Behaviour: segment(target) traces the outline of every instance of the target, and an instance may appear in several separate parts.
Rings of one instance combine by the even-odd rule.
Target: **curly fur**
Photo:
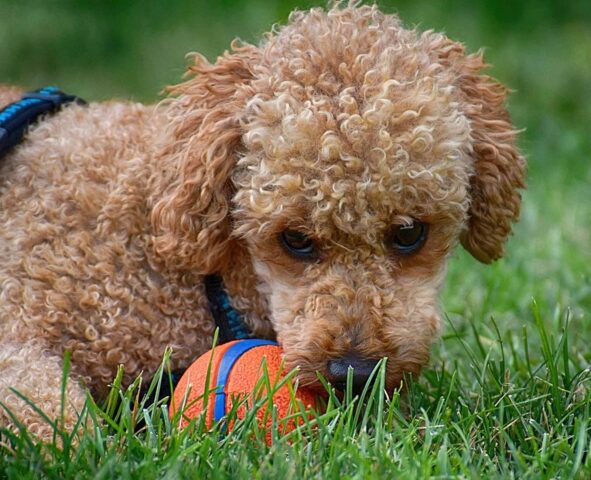
[[[19,388],[53,417],[59,410],[62,357],[66,349],[72,353],[72,372],[67,396],[66,423],[82,408],[86,388],[100,398],[119,365],[124,365],[126,383],[142,372],[154,373],[167,346],[174,348],[173,367],[183,367],[210,346],[213,329],[201,278],[212,272],[220,273],[236,307],[243,312],[256,335],[280,340],[289,366],[299,366],[302,381],[314,384],[317,371],[325,374],[327,361],[351,351],[372,358],[388,357],[388,388],[398,386],[404,373],[417,374],[428,361],[430,346],[440,327],[438,300],[448,255],[459,240],[479,260],[487,263],[501,256],[513,222],[518,218],[525,163],[515,144],[515,132],[504,106],[506,88],[480,72],[485,66],[481,53],[467,55],[463,46],[438,33],[404,29],[396,16],[382,14],[376,7],[351,5],[293,13],[287,25],[270,32],[259,46],[236,44],[213,64],[197,54],[184,82],[170,89],[170,98],[156,107],[116,102],[69,107],[31,129],[26,140],[0,166],[0,398],[30,430],[47,439],[47,426],[11,392]],[[428,239],[420,251],[412,255],[396,254],[384,241],[390,228],[418,219],[430,225]],[[317,262],[298,261],[283,249],[277,237],[287,227],[312,236],[321,253]],[[0,86],[0,103],[13,100],[18,91]],[[12,423],[0,409],[0,424]]]

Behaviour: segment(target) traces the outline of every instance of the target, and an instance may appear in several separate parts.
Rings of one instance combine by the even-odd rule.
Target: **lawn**
[[[508,3],[474,0],[404,0],[379,2],[387,12],[398,11],[407,25],[446,31],[453,38],[463,40],[472,51],[485,46],[492,74],[514,89],[509,105],[515,124],[525,129],[520,142],[529,162],[528,187],[524,193],[522,217],[509,244],[506,257],[491,266],[480,265],[460,249],[451,259],[448,280],[441,304],[447,321],[441,340],[435,345],[431,363],[420,379],[409,386],[409,394],[385,399],[378,390],[366,394],[367,406],[358,400],[334,398],[327,412],[310,421],[289,437],[277,438],[269,448],[255,422],[248,418],[229,434],[206,430],[201,423],[186,431],[176,431],[160,406],[148,406],[132,390],[120,392],[115,381],[112,395],[120,400],[87,406],[91,427],[72,447],[71,439],[57,430],[56,437],[66,448],[37,444],[26,434],[0,433],[0,478],[284,478],[591,478],[591,183],[591,2],[527,1]],[[314,2],[221,0],[217,2],[178,0],[148,1],[1,0],[0,5],[0,81],[31,87],[54,83],[91,101],[114,97],[156,102],[160,88],[180,78],[186,51],[199,50],[213,58],[224,50],[235,35],[252,42],[275,21],[284,21],[291,8],[311,6]]]

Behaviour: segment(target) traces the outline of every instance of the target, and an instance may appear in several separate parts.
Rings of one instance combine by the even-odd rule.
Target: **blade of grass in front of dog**
[[[386,367],[387,359],[383,358],[378,364],[378,373],[377,371],[378,380],[373,387],[371,394],[372,399],[378,398],[377,404],[376,417],[375,440],[377,444],[381,443],[383,439],[384,425],[385,402],[386,398]]]
[[[107,418],[112,419],[115,414],[115,410],[119,404],[119,396],[122,388],[122,384],[124,372],[122,365],[118,365],[115,377],[111,385],[107,399],[106,406],[104,412]]]
[[[556,351],[552,340],[549,336],[545,325],[542,320],[540,311],[537,302],[532,301],[532,311],[536,327],[541,340],[542,354],[545,361],[545,364],[550,374],[550,386],[553,399],[552,407],[560,416],[563,412],[560,400],[559,381],[559,377],[556,365],[554,352]]]
[[[150,409],[156,406],[164,400],[160,398],[161,387],[163,380],[167,380],[170,386],[172,381],[170,371],[170,359],[172,352],[172,348],[166,348],[159,366],[153,376],[142,398],[139,403],[140,410]],[[152,405],[145,405],[152,397],[155,399]]]
[[[60,403],[60,413],[59,424],[60,426],[64,425],[65,417],[65,411],[67,398],[66,397],[67,389],[67,385],[70,372],[71,356],[71,352],[66,350],[63,357],[63,363],[61,384]],[[54,436],[54,443],[55,441],[55,434]]]
[[[569,478],[576,478],[577,473],[581,467],[584,455],[588,454],[591,435],[589,435],[589,412],[587,408],[586,417],[580,420],[576,418],[575,423],[575,432],[574,436],[575,442],[575,456],[569,476]]]
[[[215,350],[218,344],[219,334],[219,328],[215,328],[212,344],[211,353],[208,360],[203,396],[202,397],[202,412],[207,412],[210,400],[210,394],[213,392],[217,392],[217,386],[214,384],[212,389],[212,377],[213,361],[215,353]],[[204,413],[201,417],[201,428],[206,428],[206,416]]]
[[[186,422],[185,429],[195,429],[203,431],[208,429],[206,412],[208,411],[209,398],[212,393],[217,392],[217,385],[211,386],[212,382],[212,375],[213,361],[219,336],[219,328],[215,328],[210,353],[208,361],[204,386],[204,392],[189,402],[193,385],[188,384],[180,405],[176,406],[175,403],[174,392],[170,401],[174,412],[172,424],[177,428],[179,427],[181,418]],[[200,401],[202,402],[201,414],[193,418],[185,415],[186,410]]]
[[[92,432],[90,433],[94,438],[93,444],[97,451],[97,455],[104,456],[106,451],[105,448],[105,443],[103,431],[104,427],[100,424],[101,413],[102,413],[90,395],[89,394],[86,402],[88,407],[87,411],[92,423]],[[112,422],[112,419],[105,412],[104,415],[107,425],[113,428],[109,420]]]
[[[381,359],[373,370],[366,383],[358,399],[360,405],[353,420],[362,430],[367,428],[369,421],[373,414],[374,403],[378,401],[378,409],[375,413],[375,418],[380,419],[380,409],[383,414],[383,401],[385,393],[385,365],[386,359]]]
[[[570,362],[569,357],[569,336],[565,333],[568,331],[570,323],[570,316],[571,314],[570,309],[567,309],[562,327],[562,331],[561,338],[559,343],[559,347],[561,351],[562,355],[562,368],[563,384],[568,388],[570,387],[571,383]]]

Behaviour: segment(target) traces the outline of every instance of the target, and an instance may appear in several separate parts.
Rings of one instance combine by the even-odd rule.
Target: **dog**
[[[104,398],[120,364],[124,366],[124,383],[156,371],[168,346],[173,349],[172,368],[181,369],[211,347],[215,324],[205,279],[216,274],[233,308],[253,337],[276,339],[283,346],[287,367],[297,367],[301,384],[316,385],[318,372],[342,387],[348,366],[354,367],[354,388],[362,387],[379,359],[386,358],[387,387],[398,388],[404,375],[418,375],[429,359],[429,350],[441,327],[438,299],[450,253],[459,242],[478,260],[487,264],[504,255],[504,245],[519,214],[526,162],[516,146],[516,132],[505,107],[507,88],[483,72],[486,66],[481,53],[467,54],[463,45],[437,32],[405,29],[397,16],[382,13],[377,7],[353,3],[292,13],[287,24],[266,35],[260,46],[237,42],[213,63],[196,53],[183,82],[169,88],[169,97],[158,105],[118,102],[71,104],[32,126],[23,141],[0,162],[0,399],[0,425],[11,426],[16,420],[42,439],[50,439],[54,431],[15,390],[35,403],[50,419],[60,416],[65,351],[70,352],[71,365],[62,424],[72,429],[89,393]],[[0,102],[4,105],[21,97],[20,89],[1,87]]]

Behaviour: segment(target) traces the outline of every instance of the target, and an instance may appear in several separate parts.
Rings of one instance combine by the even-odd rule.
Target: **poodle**
[[[172,348],[172,368],[183,369],[211,346],[215,325],[204,279],[213,274],[221,279],[225,293],[253,337],[274,338],[283,346],[288,367],[297,367],[301,383],[316,385],[318,372],[341,387],[348,366],[353,366],[355,387],[362,386],[377,360],[385,357],[388,389],[399,387],[404,374],[417,375],[429,360],[429,350],[441,327],[438,299],[449,254],[459,242],[480,262],[490,263],[504,254],[504,244],[519,213],[525,166],[505,104],[507,88],[481,72],[486,66],[481,53],[466,54],[464,46],[439,33],[403,28],[398,17],[355,2],[292,13],[286,26],[274,28],[258,46],[237,42],[213,63],[196,53],[183,82],[169,88],[169,97],[156,106],[125,102],[73,104],[31,126],[24,140],[0,162],[0,426],[24,425],[41,439],[51,439],[53,429],[14,390],[29,398],[51,419],[60,416],[64,352],[70,352],[71,366],[65,401],[64,428],[73,428],[89,392],[100,400],[122,364],[125,384],[156,371],[168,346]],[[19,89],[0,86],[0,103],[6,104],[20,97]]]

